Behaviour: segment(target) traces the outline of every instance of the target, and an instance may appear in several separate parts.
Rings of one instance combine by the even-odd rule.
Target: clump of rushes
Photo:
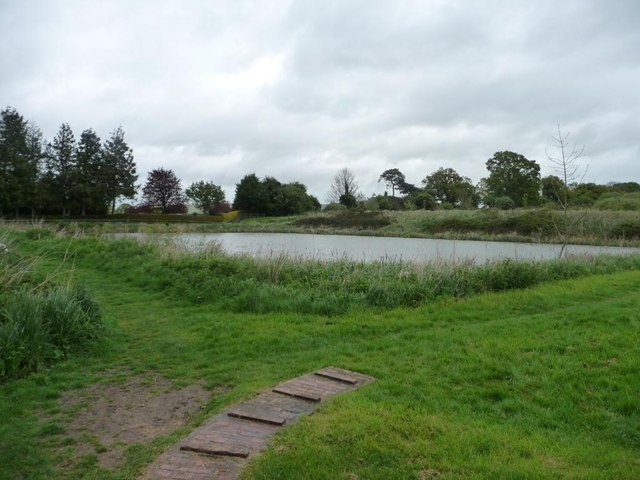
[[[2,242],[0,249],[0,380],[24,376],[71,354],[83,352],[90,348],[103,333],[104,327],[100,310],[85,289],[66,282],[62,284],[54,284],[54,277],[48,277],[43,281],[36,276],[34,270],[37,258],[24,259],[13,253],[6,244]]]

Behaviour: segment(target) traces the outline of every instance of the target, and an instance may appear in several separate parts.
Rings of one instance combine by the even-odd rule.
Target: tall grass
[[[73,244],[77,262],[117,275],[138,286],[170,295],[178,302],[215,305],[224,310],[238,312],[292,312],[337,315],[351,311],[418,306],[442,297],[457,298],[483,292],[524,288],[548,281],[640,268],[640,257],[584,257],[545,262],[505,261],[480,265],[469,263],[446,263],[420,264],[402,261],[385,261],[370,263],[343,260],[330,262],[288,258],[283,256],[261,259],[244,256],[239,257],[226,255],[214,246],[205,252],[189,253],[175,245],[145,245],[129,240],[112,241],[95,238],[83,238]]]
[[[13,252],[13,245],[5,234],[2,245],[6,246],[0,253],[0,380],[11,377],[19,377],[38,370],[72,353],[84,351],[100,337],[104,330],[100,310],[83,287],[72,286],[67,275],[66,281],[61,281],[59,268],[43,277],[38,274],[36,266],[41,257],[23,258]],[[35,229],[30,229],[23,236],[28,239],[51,238]]]

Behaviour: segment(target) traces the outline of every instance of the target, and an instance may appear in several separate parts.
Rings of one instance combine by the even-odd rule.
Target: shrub
[[[368,211],[364,212],[356,211],[343,211],[335,214],[311,216],[298,219],[294,225],[312,227],[325,227],[361,229],[377,229],[382,228],[391,224],[391,220],[384,213],[377,211]]]
[[[615,192],[613,193],[608,193],[604,194],[594,203],[594,207],[600,210],[616,210],[635,211],[640,210],[640,193],[627,193],[623,194]]]
[[[492,205],[493,206],[502,210],[511,210],[515,208],[515,204],[514,200],[507,196],[502,196],[494,199]]]
[[[628,220],[617,225],[610,229],[610,236],[617,238],[624,238],[629,239],[636,238],[640,238],[640,221],[636,221]]]

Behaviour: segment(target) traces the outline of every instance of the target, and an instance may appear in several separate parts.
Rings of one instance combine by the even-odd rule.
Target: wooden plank
[[[273,389],[272,392],[278,393],[297,398],[314,402],[318,402],[321,401],[321,397],[317,395],[298,389],[294,387],[286,386],[281,386]]]
[[[359,381],[353,377],[343,374],[342,373],[332,369],[323,369],[318,371],[314,372],[314,375],[351,385],[356,385]]]
[[[236,418],[244,419],[258,422],[265,423],[272,425],[281,426],[285,424],[286,420],[263,413],[250,412],[238,410],[233,410],[228,412],[228,416]]]

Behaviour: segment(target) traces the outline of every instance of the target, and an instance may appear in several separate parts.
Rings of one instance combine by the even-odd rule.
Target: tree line
[[[379,177],[379,182],[384,182],[387,190],[384,195],[375,195],[367,199],[359,190],[354,174],[346,168],[339,171],[333,179],[328,197],[331,203],[352,207],[361,202],[366,207],[388,210],[450,208],[477,208],[481,206],[507,209],[548,204],[555,204],[565,209],[568,204],[577,207],[588,207],[605,194],[640,192],[640,184],[633,182],[625,182],[602,185],[591,183],[582,183],[573,175],[566,176],[566,166],[570,167],[575,174],[575,163],[560,162],[562,177],[555,175],[541,177],[539,163],[514,152],[501,150],[485,162],[489,175],[475,184],[452,168],[441,168],[425,176],[419,186],[407,182],[405,175],[397,168],[385,170]]]
[[[52,141],[46,142],[37,126],[26,120],[15,109],[8,107],[0,112],[0,215],[29,215],[53,213],[67,215],[103,214],[114,210],[117,199],[122,197],[129,198],[135,196],[136,167],[131,149],[124,140],[124,132],[121,127],[115,129],[104,144],[94,130],[90,128],[83,131],[77,141],[68,123],[63,123]]]
[[[52,141],[46,142],[37,126],[26,120],[13,108],[8,107],[0,112],[0,216],[47,214],[78,215],[114,213],[118,199],[134,198],[138,192],[136,167],[132,150],[124,140],[124,130],[120,127],[116,128],[104,143],[92,128],[83,131],[77,141],[68,123],[63,123]],[[413,209],[496,207],[506,209],[555,203],[566,209],[567,205],[589,206],[607,192],[640,192],[640,184],[633,182],[602,185],[576,182],[577,160],[582,154],[581,150],[566,150],[566,138],[558,129],[557,143],[560,156],[547,156],[560,174],[541,178],[539,163],[509,150],[497,152],[485,163],[489,175],[475,185],[470,180],[453,169],[441,167],[423,178],[420,187],[410,183],[398,168],[386,169],[379,178],[391,192],[366,198],[360,191],[354,175],[347,167],[339,170],[331,181],[328,202],[350,208],[364,203],[367,208],[392,210]],[[244,176],[236,186],[233,206],[228,202],[221,187],[209,181],[196,181],[183,191],[181,181],[172,170],[159,168],[151,171],[142,189],[142,202],[137,205],[126,205],[125,213],[187,213],[189,201],[204,214],[216,214],[234,209],[257,215],[278,216],[296,214],[321,209],[318,199],[307,192],[306,186],[299,182],[283,183],[270,175],[260,179],[253,173]]]

